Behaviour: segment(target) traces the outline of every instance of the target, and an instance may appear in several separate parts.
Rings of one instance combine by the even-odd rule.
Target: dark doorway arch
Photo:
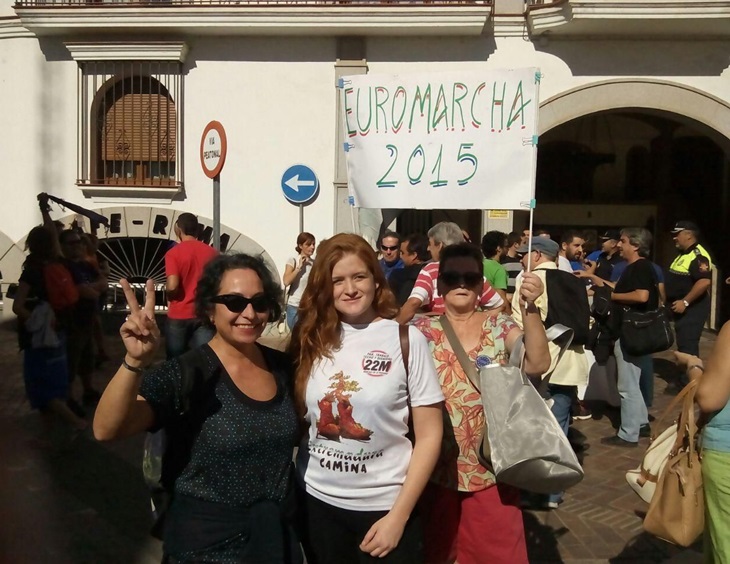
[[[730,293],[723,280],[730,271],[730,256],[725,241],[725,225],[730,214],[730,141],[716,130],[686,115],[650,108],[622,107],[589,113],[556,125],[541,135],[538,150],[535,223],[537,227],[548,227],[552,235],[559,235],[561,228],[574,227],[587,229],[594,236],[604,229],[629,225],[647,226],[655,233],[655,261],[666,266],[676,254],[669,230],[676,221],[686,218],[695,221],[703,231],[703,241],[713,255],[719,274],[715,288],[721,312],[714,325],[730,317]]]

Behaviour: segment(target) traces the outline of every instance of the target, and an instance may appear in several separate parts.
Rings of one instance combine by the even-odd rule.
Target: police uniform
[[[712,278],[712,262],[709,254],[700,244],[694,244],[685,251],[677,256],[670,266],[665,281],[666,292],[669,304],[678,300],[683,300],[698,280]],[[694,355],[699,357],[699,342],[702,330],[710,312],[711,300],[708,291],[705,294],[688,305],[682,314],[674,314],[677,347],[679,351]]]
[[[596,259],[596,266],[594,274],[604,280],[615,282],[619,279],[619,272],[615,267],[620,266],[625,268],[626,262],[617,248],[615,252],[611,255],[603,250]],[[621,236],[620,231],[613,229],[609,229],[599,238],[602,243],[610,240],[619,241]]]
[[[613,281],[617,281],[619,277],[614,277],[613,273],[616,266],[626,261],[621,256],[620,252],[615,252],[612,256],[605,252],[602,252],[597,259],[596,264],[595,275],[604,280]]]

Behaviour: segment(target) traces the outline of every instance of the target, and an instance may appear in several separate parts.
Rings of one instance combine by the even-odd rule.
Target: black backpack
[[[144,479],[150,491],[152,511],[154,522],[151,532],[152,536],[162,540],[165,515],[170,506],[175,481],[189,461],[194,440],[200,430],[205,419],[205,399],[209,397],[217,382],[220,375],[220,368],[210,371],[204,347],[199,347],[188,351],[178,358],[181,371],[181,409],[175,418],[176,424],[172,427],[166,428],[147,434],[144,445],[143,464]]]
[[[589,341],[590,319],[590,310],[585,282],[573,274],[557,269],[546,270],[546,289],[548,300],[548,311],[545,321],[545,327],[551,327],[557,323],[574,330],[573,344],[586,345]]]

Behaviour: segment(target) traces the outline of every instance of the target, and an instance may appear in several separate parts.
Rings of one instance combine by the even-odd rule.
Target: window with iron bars
[[[78,184],[90,186],[147,187],[162,187],[173,188],[182,186],[182,169],[180,160],[182,80],[181,63],[174,61],[84,61],[79,64],[80,115],[78,136],[79,142]]]

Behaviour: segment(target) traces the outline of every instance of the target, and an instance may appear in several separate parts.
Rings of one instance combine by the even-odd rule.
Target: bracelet
[[[125,357],[122,362],[122,366],[126,369],[136,374],[141,374],[144,372],[145,368],[141,367],[134,367],[128,364]]]
[[[704,368],[703,366],[698,364],[693,364],[695,365],[688,366],[687,371],[688,372],[691,370],[696,368],[702,370],[700,371],[704,372]]]

